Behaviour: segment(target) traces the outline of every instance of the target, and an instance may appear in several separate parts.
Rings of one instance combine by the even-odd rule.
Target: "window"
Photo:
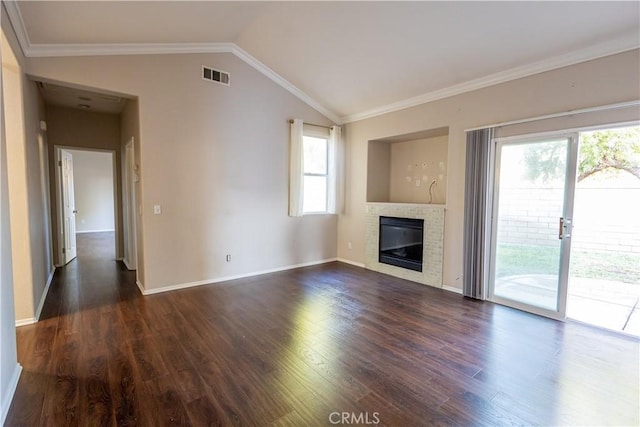
[[[339,126],[328,127],[306,124],[300,119],[290,120],[290,158],[289,215],[295,217],[310,214],[335,214],[341,211],[343,192],[341,187],[342,177],[342,145],[341,130]]]
[[[323,137],[303,135],[303,213],[323,213],[327,212],[328,178],[328,139]]]

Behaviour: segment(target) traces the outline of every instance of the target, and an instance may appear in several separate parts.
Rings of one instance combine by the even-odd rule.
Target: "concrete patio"
[[[567,317],[574,320],[640,337],[640,284],[631,284],[608,280],[572,277],[569,282],[569,292],[567,302]],[[501,297],[529,303],[536,306],[551,309],[555,308],[557,277],[550,275],[517,275],[496,279],[495,294]]]

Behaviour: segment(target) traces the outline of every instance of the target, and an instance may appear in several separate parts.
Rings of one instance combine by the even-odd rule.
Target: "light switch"
[[[154,214],[157,215],[161,214],[161,205],[154,205]]]

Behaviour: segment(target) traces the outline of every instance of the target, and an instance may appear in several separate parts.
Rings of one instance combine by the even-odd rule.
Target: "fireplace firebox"
[[[400,218],[380,216],[379,241],[379,262],[416,271],[422,272],[423,266],[423,250],[424,220],[420,219]]]

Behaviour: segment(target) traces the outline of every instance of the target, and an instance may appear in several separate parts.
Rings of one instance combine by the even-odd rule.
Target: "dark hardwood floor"
[[[561,323],[497,305],[464,299],[458,295],[338,263],[328,264],[144,297],[134,284],[134,274],[113,260],[112,235],[79,235],[79,258],[56,272],[40,323],[18,328],[19,360],[24,369],[6,422],[7,426],[192,425],[307,426],[352,424],[400,426],[439,425],[639,425],[639,341],[574,323]]]

